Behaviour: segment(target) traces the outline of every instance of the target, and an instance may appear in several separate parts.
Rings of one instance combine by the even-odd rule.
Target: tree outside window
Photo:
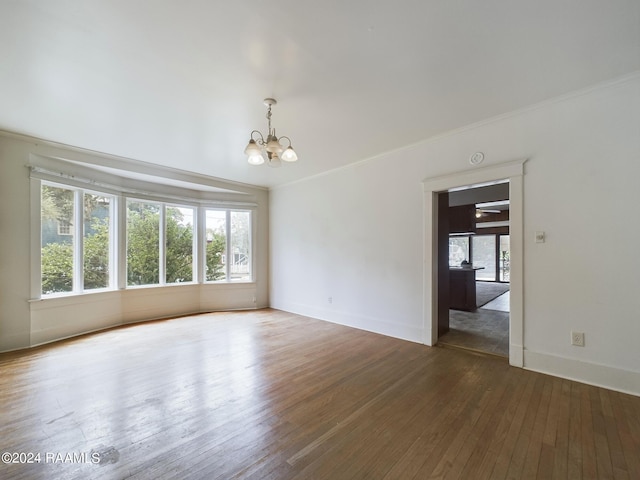
[[[42,294],[46,296],[61,293],[80,293],[84,291],[111,288],[115,286],[115,256],[119,250],[126,255],[127,286],[159,285],[195,282],[195,229],[196,207],[129,199],[126,205],[126,245],[119,248],[115,243],[113,220],[114,196],[43,182],[41,189],[41,278]],[[206,241],[204,265],[204,281],[251,281],[251,211],[220,209],[205,209],[204,237]]]
[[[78,189],[65,188],[43,183],[41,190],[41,282],[43,295],[106,288],[110,287],[110,245],[111,239],[110,224],[112,197],[108,196],[84,192]],[[80,247],[76,239],[78,233],[83,236],[83,245],[82,266],[75,266],[76,252]],[[82,223],[80,232],[76,227],[76,210],[82,207]],[[80,268],[82,269],[83,283],[81,286],[78,278]]]

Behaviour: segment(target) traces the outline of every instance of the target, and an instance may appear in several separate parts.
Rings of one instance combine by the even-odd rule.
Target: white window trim
[[[178,282],[170,283],[166,282],[166,271],[163,277],[166,285],[184,285],[200,283],[198,279],[200,270],[199,263],[198,233],[199,227],[199,209],[197,205],[186,203],[172,203],[167,202],[163,203],[164,221],[165,228],[164,231],[164,235],[166,235],[166,208],[189,208],[193,209],[192,240],[192,280],[188,282]],[[166,239],[162,239],[161,243],[165,258],[164,267],[166,269]]]
[[[118,198],[111,193],[98,191],[54,181],[31,178],[31,226],[33,232],[38,232],[37,239],[31,238],[31,253],[33,258],[39,260],[32,262],[31,273],[33,277],[31,283],[32,298],[39,299],[45,299],[116,290],[115,272],[116,272],[115,264],[118,258],[116,245],[117,231],[115,227],[114,217],[117,207]],[[42,265],[41,261],[42,247],[42,228],[41,209],[42,185],[48,185],[54,187],[74,191],[74,201],[73,222],[71,226],[73,231],[73,257],[72,290],[68,292],[60,292],[44,295],[42,291]],[[83,210],[85,194],[105,196],[110,197],[112,201],[109,218],[110,238],[109,246],[110,254],[108,281],[109,283],[107,287],[95,289],[84,289],[84,223]],[[37,281],[38,287],[34,288]]]
[[[155,188],[162,191],[163,185],[149,185],[148,189],[131,194],[133,190],[120,188],[116,185],[104,184],[71,175],[30,165],[31,232],[38,232],[30,237],[31,263],[31,301],[86,295],[120,290],[165,287],[174,287],[184,285],[231,285],[243,285],[255,283],[257,274],[255,266],[258,264],[255,238],[257,234],[257,204],[252,202],[203,199],[169,195],[165,197],[162,193],[152,191]],[[74,255],[80,256],[80,261],[75,261],[74,283],[73,292],[64,292],[42,296],[41,242],[41,189],[43,183],[69,189],[78,192],[109,196],[113,199],[110,217],[110,239],[109,288],[84,290],[82,248],[74,248]],[[194,207],[194,219],[193,282],[188,282],[166,284],[166,278],[164,257],[166,253],[162,253],[160,284],[133,286],[127,285],[127,234],[126,229],[128,200],[134,200],[158,203],[162,205],[161,212],[165,211],[166,206]],[[206,252],[205,230],[206,226],[205,217],[207,208],[227,211],[229,229],[230,227],[230,211],[244,211],[250,213],[249,233],[250,269],[250,278],[246,280],[231,280],[227,265],[226,280],[206,282],[204,275]],[[83,198],[79,204],[78,212],[74,212],[76,240],[82,243],[84,238],[83,223]],[[227,235],[228,249],[231,235]],[[164,227],[160,236],[164,237]],[[164,250],[164,242],[159,246]],[[81,217],[78,222],[76,216]]]
[[[205,235],[206,225],[206,210],[212,210],[225,211],[225,228],[226,242],[225,249],[226,253],[225,268],[225,279],[208,281],[204,277],[204,272],[206,269],[206,241],[203,237],[203,251],[200,266],[203,273],[203,284],[234,284],[255,283],[256,274],[254,268],[256,251],[254,247],[255,243],[254,241],[256,229],[256,208],[237,208],[210,204],[202,207],[203,225],[202,234]],[[232,280],[231,277],[230,267],[231,263],[229,259],[232,254],[231,249],[231,211],[236,212],[248,212],[250,215],[249,230],[249,249],[250,253],[249,280]]]

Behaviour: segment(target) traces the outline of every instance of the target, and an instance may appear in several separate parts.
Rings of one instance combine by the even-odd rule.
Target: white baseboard
[[[509,345],[509,364],[512,366],[522,368],[524,364],[524,348],[520,345],[512,344]]]
[[[524,368],[530,370],[555,376],[587,384],[637,396],[640,396],[640,372],[630,371],[604,365],[591,363],[552,355],[524,350]]]

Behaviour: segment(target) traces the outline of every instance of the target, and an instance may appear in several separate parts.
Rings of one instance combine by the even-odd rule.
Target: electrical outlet
[[[332,297],[328,297],[328,303],[330,303],[330,305],[333,301]]]
[[[585,347],[585,337],[583,332],[573,332],[572,330],[571,335],[571,344],[575,346]]]

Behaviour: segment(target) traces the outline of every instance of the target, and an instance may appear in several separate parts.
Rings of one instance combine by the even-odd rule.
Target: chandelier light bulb
[[[284,161],[290,162],[294,162],[298,160],[297,154],[296,153],[290,145],[289,147],[287,147],[285,151],[282,153],[281,158]]]
[[[264,158],[261,153],[256,153],[258,154],[251,154],[248,158],[248,163],[252,165],[260,165],[264,163],[265,162]]]
[[[261,150],[259,146],[257,145],[255,140],[251,139],[250,140],[244,152],[247,156],[257,155],[261,155]]]
[[[282,163],[279,157],[275,154],[273,154],[269,160],[269,161],[268,165],[273,168],[277,168],[281,167]]]

